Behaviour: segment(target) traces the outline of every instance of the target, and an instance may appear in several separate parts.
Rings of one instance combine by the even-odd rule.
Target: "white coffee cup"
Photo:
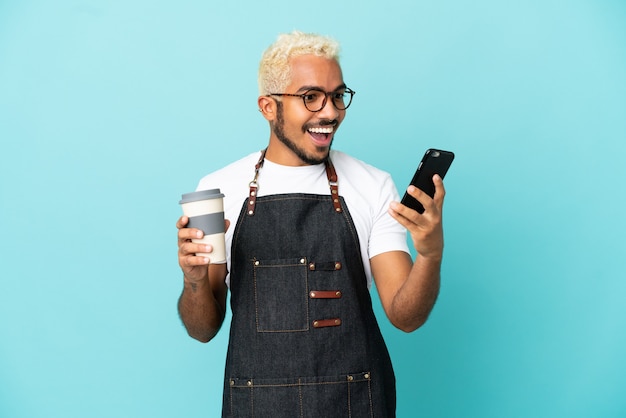
[[[183,194],[180,203],[184,215],[190,218],[186,228],[195,228],[203,230],[205,236],[200,239],[192,239],[192,242],[212,245],[213,249],[212,253],[196,253],[197,256],[209,257],[211,263],[226,263],[225,240],[225,231],[223,201],[224,195],[220,193],[220,189],[211,189]]]

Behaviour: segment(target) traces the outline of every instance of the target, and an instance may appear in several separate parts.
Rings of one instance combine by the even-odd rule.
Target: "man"
[[[212,248],[190,242],[203,233],[187,226],[186,216],[178,220],[179,263],[184,273],[184,288],[179,301],[179,312],[190,336],[206,343],[214,337],[225,319],[227,288],[231,291],[232,319],[224,383],[223,416],[395,417],[395,379],[389,355],[373,313],[369,290],[373,278],[386,314],[394,326],[408,333],[420,327],[426,320],[438,296],[443,243],[441,214],[445,192],[441,178],[434,176],[436,191],[434,199],[412,186],[407,191],[427,208],[422,215],[397,202],[398,194],[389,175],[330,147],[354,94],[344,82],[338,59],[338,43],[322,36],[297,32],[283,35],[263,54],[259,71],[259,110],[271,126],[268,147],[201,179],[198,190],[220,187],[225,196],[228,264],[211,264],[209,258],[194,256],[200,252],[210,252]],[[405,241],[408,229],[418,255],[413,263]]]

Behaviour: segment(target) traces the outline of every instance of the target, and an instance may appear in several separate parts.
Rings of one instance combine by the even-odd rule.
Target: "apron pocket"
[[[270,418],[293,417],[320,418],[373,417],[370,372],[362,372],[353,374],[328,377],[274,379],[230,379],[230,411],[232,417],[266,417]]]
[[[305,257],[293,259],[269,260],[253,260],[256,321],[257,332],[296,332],[309,330],[308,305],[308,278],[307,261]]]

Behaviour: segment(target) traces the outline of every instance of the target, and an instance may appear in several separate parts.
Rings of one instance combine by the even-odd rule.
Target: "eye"
[[[303,98],[306,103],[313,103],[317,101],[320,97],[322,93],[315,91],[308,91],[302,95]]]
[[[342,91],[340,92],[334,92],[332,98],[333,96],[333,100],[338,101],[343,101],[343,100],[345,97],[346,93]]]

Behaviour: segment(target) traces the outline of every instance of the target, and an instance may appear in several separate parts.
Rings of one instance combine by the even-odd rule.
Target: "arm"
[[[210,246],[192,243],[191,238],[202,238],[202,230],[184,227],[188,224],[188,218],[184,216],[178,220],[176,225],[178,229],[178,260],[184,276],[184,287],[178,302],[178,308],[179,314],[190,336],[202,342],[208,342],[217,334],[224,320],[226,305],[227,288],[224,280],[227,273],[226,264],[210,264],[210,259],[194,256],[198,252],[212,252]],[[226,228],[230,222],[226,220]]]
[[[440,282],[440,269],[443,251],[442,209],[445,192],[440,176],[434,176],[436,192],[432,199],[422,191],[412,186],[407,191],[423,204],[426,209],[422,215],[397,202],[392,202],[389,209],[389,214],[408,230],[418,255],[414,263],[408,254],[400,251],[389,252],[377,255],[371,259],[372,271],[385,313],[394,326],[406,332],[412,332],[424,324],[433,308],[439,292]]]

